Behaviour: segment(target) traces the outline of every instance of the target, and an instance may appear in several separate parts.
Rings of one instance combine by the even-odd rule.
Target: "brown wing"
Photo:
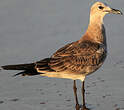
[[[85,70],[83,69],[87,66],[95,66],[99,65],[103,61],[105,57],[102,56],[106,54],[103,52],[105,52],[103,47],[101,48],[100,44],[89,41],[83,41],[82,43],[74,42],[65,46],[57,51],[56,54],[55,52],[51,58],[49,65],[53,70],[60,72],[60,71],[64,71],[68,70],[74,72],[81,72]]]

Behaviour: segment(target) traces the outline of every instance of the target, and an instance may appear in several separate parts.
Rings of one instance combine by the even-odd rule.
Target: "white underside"
[[[39,75],[49,77],[62,78],[75,80],[79,80],[84,81],[85,77],[85,75],[81,74],[75,74],[77,73],[73,74],[75,73],[70,73],[70,74],[67,72],[51,72],[49,73],[45,71],[41,71],[37,69],[38,72],[44,73],[45,74],[41,74]]]

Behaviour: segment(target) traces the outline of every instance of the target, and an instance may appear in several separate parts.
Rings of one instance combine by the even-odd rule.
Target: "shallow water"
[[[0,65],[26,63],[37,61],[43,58],[51,56],[53,52],[67,43],[78,40],[85,31],[88,25],[89,9],[93,1],[89,0],[34,0],[1,0],[0,3]],[[33,77],[12,77],[13,74],[17,73],[17,71],[0,71],[0,110],[64,110],[75,110],[75,103],[73,93],[73,80],[63,79],[49,78],[37,76]],[[123,45],[124,37],[124,16],[114,15],[107,15],[104,20],[107,34],[108,50],[109,50],[107,59],[101,69],[86,78],[85,89],[86,87],[86,106],[92,110],[124,110],[124,80],[123,82],[124,74],[124,43]],[[111,7],[116,8],[123,10],[124,6],[124,0],[107,0],[107,3],[111,5]],[[78,94],[79,102],[82,103],[81,90],[81,82],[77,81]]]

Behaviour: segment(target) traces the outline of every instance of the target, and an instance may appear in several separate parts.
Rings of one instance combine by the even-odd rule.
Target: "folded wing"
[[[51,68],[57,71],[64,71],[68,70],[74,72],[84,73],[88,70],[86,68],[90,67],[94,68],[93,67],[97,68],[97,66],[99,66],[104,60],[106,56],[104,48],[102,47],[101,46],[99,43],[95,43],[90,41],[85,41],[81,43],[75,42],[71,43],[60,49],[55,53],[53,55],[51,58],[49,65]]]
[[[37,67],[35,68],[39,68],[42,72],[43,69],[44,71],[48,70],[48,72],[53,71],[59,72],[66,71],[74,72],[79,73],[86,73],[87,71],[86,67],[90,67],[94,68],[93,67],[97,68],[97,66],[98,66],[103,62],[105,58],[105,53],[103,52],[105,52],[103,47],[101,47],[99,43],[95,43],[90,41],[84,41],[81,43],[80,44],[77,40],[77,42],[75,42],[68,44],[61,48],[59,50],[54,53],[47,63],[48,63],[46,67],[42,68],[44,67],[40,64],[44,64],[43,63],[39,63],[39,65],[37,62]]]

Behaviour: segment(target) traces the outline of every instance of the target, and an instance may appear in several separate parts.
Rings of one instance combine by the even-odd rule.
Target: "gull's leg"
[[[82,92],[83,102],[83,106],[85,106],[85,91],[84,80],[82,83]]]
[[[82,85],[82,92],[83,102],[83,106],[81,110],[90,110],[86,108],[85,101],[85,88],[84,84],[85,82],[83,80]]]
[[[79,110],[80,109],[78,101],[77,93],[76,82],[74,79],[74,83],[73,87],[74,93],[76,104],[76,110]]]

